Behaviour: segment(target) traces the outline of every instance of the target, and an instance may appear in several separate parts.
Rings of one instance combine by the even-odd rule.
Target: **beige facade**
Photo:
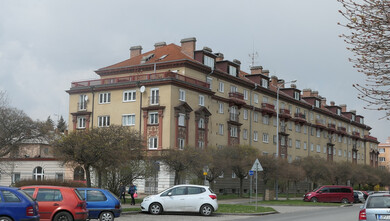
[[[256,147],[264,154],[276,155],[277,115],[279,116],[279,155],[291,161],[298,158],[317,155],[332,161],[347,161],[353,163],[377,166],[378,160],[378,140],[370,135],[370,127],[364,123],[364,117],[351,110],[347,110],[346,105],[337,105],[333,102],[329,102],[317,92],[310,89],[299,90],[295,85],[285,84],[283,80],[269,75],[269,71],[263,70],[261,66],[251,68],[251,74],[240,70],[241,63],[236,60],[230,61],[224,60],[222,53],[214,53],[208,48],[192,51],[191,48],[196,48],[196,38],[190,38],[181,40],[181,45],[159,43],[154,50],[142,54],[141,47],[132,47],[129,59],[95,71],[101,78],[91,81],[73,82],[69,91],[69,130],[83,130],[87,128],[114,125],[124,125],[141,131],[146,141],[148,150],[152,153],[157,153],[163,149],[180,148],[187,146],[206,148],[210,146],[222,147],[228,145],[250,145]],[[279,90],[279,110],[275,109]],[[145,89],[143,93],[140,92],[141,87]]]
[[[379,150],[379,157],[378,162],[379,160],[379,166],[380,168],[390,170],[390,136],[384,143],[380,143],[378,146]]]

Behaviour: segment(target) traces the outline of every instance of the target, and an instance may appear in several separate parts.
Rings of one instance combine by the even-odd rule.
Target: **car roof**
[[[0,185],[0,189],[9,190],[9,189],[16,190],[21,188],[14,187],[2,186],[1,186]]]
[[[44,185],[31,185],[29,186],[23,186],[20,188],[37,188],[35,187],[43,188],[47,188],[49,189],[54,188],[69,189],[76,189],[73,187],[68,187],[60,186]]]
[[[188,186],[194,187],[198,187],[209,188],[209,186],[200,185],[188,184],[181,184],[179,185],[175,185],[171,187],[175,187]]]
[[[369,196],[390,196],[390,192],[382,192],[378,193],[374,193]]]

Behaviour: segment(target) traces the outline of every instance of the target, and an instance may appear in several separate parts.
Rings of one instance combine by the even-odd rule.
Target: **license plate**
[[[378,219],[381,220],[390,220],[390,215],[378,215]]]

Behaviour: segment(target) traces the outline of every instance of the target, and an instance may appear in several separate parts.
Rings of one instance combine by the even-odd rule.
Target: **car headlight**
[[[307,194],[307,196],[311,196],[313,194],[308,193],[310,194]]]

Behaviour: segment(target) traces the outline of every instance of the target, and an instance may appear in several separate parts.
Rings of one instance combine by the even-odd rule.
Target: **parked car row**
[[[0,187],[0,220],[9,221],[71,221],[80,221],[90,219],[98,219],[101,221],[113,221],[115,217],[119,217],[121,213],[121,204],[118,198],[113,194],[107,190],[94,188],[77,188],[54,186],[25,186],[20,188],[4,187]]]

